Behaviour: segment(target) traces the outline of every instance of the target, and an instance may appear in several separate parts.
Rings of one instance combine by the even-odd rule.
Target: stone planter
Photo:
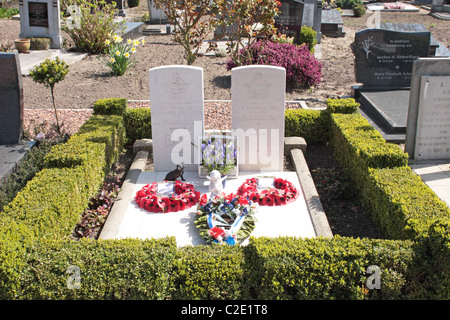
[[[28,52],[28,51],[30,47],[30,39],[17,39],[13,42],[15,43],[15,47],[19,52],[20,53],[24,53]]]

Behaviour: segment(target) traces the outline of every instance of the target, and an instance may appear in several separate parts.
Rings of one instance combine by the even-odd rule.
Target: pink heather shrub
[[[286,85],[292,88],[297,87],[308,87],[320,83],[322,76],[322,64],[311,54],[306,45],[298,46],[288,43],[277,43],[269,41],[260,40],[252,44],[248,49],[249,55],[244,48],[240,51],[239,58],[242,66],[249,65],[268,65],[284,67],[286,70]],[[230,70],[238,65],[234,60],[230,59],[227,63],[227,70]]]

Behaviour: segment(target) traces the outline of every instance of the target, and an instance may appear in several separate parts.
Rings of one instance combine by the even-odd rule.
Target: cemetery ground
[[[66,132],[75,133],[91,114],[91,106],[98,99],[113,97],[126,98],[130,100],[148,100],[149,92],[148,70],[156,66],[184,64],[183,49],[172,41],[172,36],[155,35],[146,37],[146,44],[137,51],[135,59],[139,62],[122,76],[111,75],[98,56],[89,56],[71,66],[67,78],[56,86],[55,91],[56,100]],[[382,235],[359,203],[356,192],[341,171],[330,150],[326,145],[309,146],[305,155],[333,233],[344,236],[382,238]],[[344,38],[323,37],[320,50],[320,60],[323,64],[323,81],[313,88],[293,89],[286,92],[286,101],[305,101],[309,108],[323,108],[327,99],[351,95],[351,85],[355,83],[353,68],[354,60],[351,48],[355,32],[365,28],[371,13],[367,12],[363,17],[343,17],[346,34]],[[231,74],[225,67],[227,57],[205,56],[198,57],[194,64],[204,69],[205,100],[215,101],[205,105],[205,121],[207,126],[226,129],[230,118],[230,104],[224,101],[231,99]],[[34,126],[39,126],[45,122],[52,123],[54,118],[51,100],[46,88],[32,81],[28,75],[23,78],[25,111],[25,125],[30,133]],[[383,12],[381,16],[382,22],[409,22],[422,23],[438,41],[448,45],[450,38],[449,22],[431,17],[428,11],[422,9],[418,12]],[[133,154],[129,147],[113,168],[108,183],[118,178],[122,182],[133,159]],[[19,20],[0,19],[0,42],[16,38],[20,29]],[[147,9],[142,3],[139,7],[128,9],[128,19],[138,18],[144,14]],[[97,237],[100,229],[89,230],[89,237]],[[144,102],[133,105],[139,107],[149,105]],[[288,107],[298,108],[299,104],[292,104]]]

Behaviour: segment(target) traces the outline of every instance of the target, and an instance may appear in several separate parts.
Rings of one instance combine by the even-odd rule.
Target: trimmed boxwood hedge
[[[177,248],[174,238],[146,240],[69,240],[69,234],[91,197],[97,191],[108,168],[122,148],[125,115],[95,115],[63,146],[56,148],[46,159],[46,168],[25,187],[0,215],[0,299],[412,299],[448,299],[450,284],[450,258],[449,214],[448,209],[407,166],[407,159],[396,146],[388,144],[373,131],[358,113],[336,114],[329,109],[325,111],[311,110],[286,110],[286,133],[307,137],[308,142],[329,142],[347,172],[357,172],[351,176],[360,186],[362,202],[382,227],[389,239],[356,239],[343,237],[303,239],[287,237],[269,238],[251,238],[248,246],[201,246]],[[381,290],[368,290],[366,269],[372,265],[379,266],[381,273]],[[68,289],[67,282],[70,276],[67,272],[69,266],[80,267],[81,289]],[[355,106],[348,101],[343,102],[343,107],[336,106],[334,110],[349,111]]]

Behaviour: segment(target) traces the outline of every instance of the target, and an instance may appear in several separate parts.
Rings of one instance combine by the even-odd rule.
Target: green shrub
[[[93,152],[97,152],[100,157],[105,157],[106,162],[103,169],[106,174],[112,165],[118,158],[123,149],[124,143],[124,139],[125,130],[123,126],[122,117],[113,115],[112,116],[94,115],[79,129],[77,134],[72,136],[67,143],[55,147],[44,159],[46,167],[73,167],[84,163],[89,162],[93,159]]]
[[[174,287],[172,299],[177,299],[225,300],[240,299],[242,296],[242,290],[244,279],[243,275],[244,273],[243,266],[244,256],[241,247],[237,246],[226,246],[215,245],[211,246],[183,247],[178,252],[177,258],[174,262]]]
[[[128,0],[128,5],[130,8],[139,6],[140,0]]]
[[[337,99],[333,99],[329,98],[331,99],[327,99],[327,111],[331,113],[343,113],[345,114],[354,113],[358,111],[360,104],[353,99],[354,98]]]
[[[127,99],[123,98],[108,98],[106,99],[100,99],[95,102],[93,106],[93,108],[94,114],[99,115],[118,115],[122,116],[125,112],[126,108],[127,110],[128,103]]]
[[[317,36],[317,32],[311,27],[304,25],[301,28],[300,32],[298,34],[297,39],[295,39],[295,43],[299,45],[303,44],[307,45],[310,52],[312,53],[314,52],[314,48],[317,43],[316,36]]]
[[[406,166],[408,163],[408,155],[403,152],[399,146],[391,143],[387,143],[380,133],[373,128],[363,116],[358,113],[352,114],[340,114],[336,113],[331,115],[331,136],[330,143],[337,161],[340,163],[347,175],[356,185],[357,189],[361,189],[368,176],[368,168],[380,168]]]
[[[353,6],[353,12],[355,17],[360,17],[364,15],[366,11],[364,5],[359,4],[355,4],[357,5]]]
[[[338,0],[334,3],[339,7],[343,9],[351,9],[356,5],[363,5],[363,1],[361,0]]]
[[[134,239],[112,240],[100,240],[96,241],[84,239],[79,241],[40,241],[29,248],[25,257],[25,266],[20,276],[21,290],[17,297],[21,299],[72,299],[95,300],[112,299],[129,300],[146,299],[166,299],[170,297],[171,277],[172,266],[176,251],[176,244],[173,238],[165,238],[161,239],[143,240]],[[79,267],[79,289],[69,288],[67,283],[74,284],[68,272],[69,265]]]
[[[151,139],[152,135],[151,118],[151,112],[150,108],[128,108],[124,114],[124,124],[126,132],[126,136],[129,142],[133,142],[137,140],[146,138]]]
[[[327,120],[321,111],[308,109],[286,109],[285,114],[285,136],[288,137],[295,136],[304,138],[308,144],[322,143],[327,141],[329,137]]]
[[[271,300],[276,299],[353,299],[397,298],[402,296],[402,290],[407,278],[409,265],[413,259],[413,252],[409,241],[394,241],[363,239],[356,239],[336,236],[330,239],[322,238],[299,239],[288,237],[268,238],[264,237],[252,238],[246,252],[248,266],[246,275],[251,296],[255,299]],[[366,272],[370,265],[375,265],[380,268],[382,285],[380,290],[368,290],[366,284],[368,276]]]
[[[364,186],[364,190],[361,194],[361,199],[364,206],[370,210],[374,218],[383,230],[385,234],[394,239],[414,239],[422,234],[426,234],[431,224],[437,220],[450,218],[450,210],[446,204],[438,198],[436,194],[414,173],[409,166],[378,169],[369,169],[369,177]]]

